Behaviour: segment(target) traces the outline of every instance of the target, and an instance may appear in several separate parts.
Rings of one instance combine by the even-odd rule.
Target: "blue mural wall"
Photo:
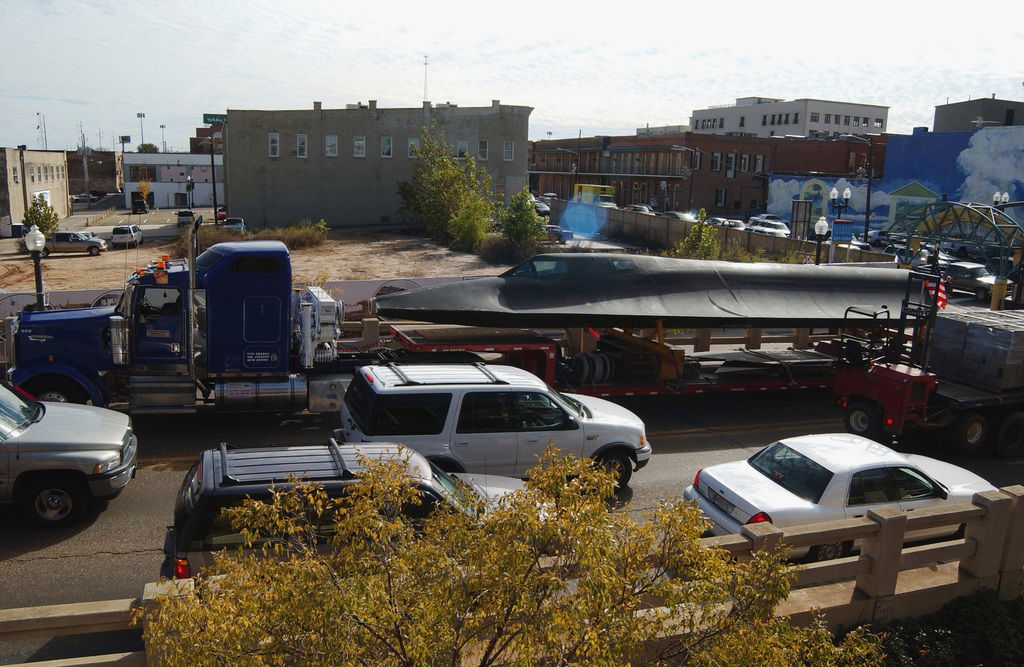
[[[883,176],[871,182],[871,208],[869,222],[871,229],[880,228],[895,220],[902,210],[921,203],[940,200],[944,194],[949,200],[991,204],[994,192],[1008,192],[1010,201],[1024,201],[1024,126],[987,127],[974,132],[949,132],[935,133],[919,131],[911,135],[888,135]],[[868,179],[827,177],[819,175],[796,176],[772,174],[769,179],[768,212],[790,220],[793,200],[811,201],[811,223],[823,215],[831,222],[836,216],[830,212],[828,194],[834,186],[841,194],[847,186],[851,191],[850,207],[842,217],[863,224],[868,193]],[[1024,206],[1005,211],[1020,223],[1024,223]]]

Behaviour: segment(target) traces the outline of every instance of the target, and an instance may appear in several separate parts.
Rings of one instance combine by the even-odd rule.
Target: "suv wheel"
[[[91,256],[98,256],[100,253],[100,248],[96,246],[91,246],[88,250],[88,254]]]
[[[619,452],[612,452],[598,456],[598,461],[607,471],[615,475],[617,479],[616,484],[616,489],[621,489],[627,486],[630,480],[632,472],[632,467],[630,458],[626,455]]]

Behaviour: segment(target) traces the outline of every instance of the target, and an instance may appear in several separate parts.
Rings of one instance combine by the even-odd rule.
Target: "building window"
[[[784,123],[782,123],[787,125],[790,124],[790,114],[788,113],[785,114]]]
[[[766,126],[767,124],[767,115],[763,115],[762,120],[762,126]]]
[[[468,157],[468,140],[457,140],[457,156],[460,160]]]
[[[307,158],[307,134],[296,134],[296,156],[299,158]]]
[[[503,145],[503,161],[512,161],[514,158],[514,141],[505,141]]]
[[[392,138],[389,136],[383,136],[380,140],[380,154],[381,158],[392,158]]]
[[[809,122],[811,122],[815,123],[819,122],[819,113],[817,112],[811,112],[809,115]],[[826,122],[828,122],[827,119]]]
[[[840,125],[842,117],[838,114],[834,114],[834,124],[836,125]]]
[[[743,116],[741,116],[739,120],[739,127],[741,128],[745,127],[745,117]]]
[[[754,172],[759,174],[764,173],[764,155],[756,155],[754,158]]]
[[[795,112],[793,116],[793,123],[795,124],[799,124],[799,113]]]
[[[408,152],[407,154],[409,158],[415,158],[417,152],[419,148],[419,138],[408,138]]]
[[[155,181],[155,167],[151,165],[129,165],[129,181],[136,182],[143,180]]]
[[[327,134],[325,138],[325,157],[338,157],[338,136],[335,134]]]
[[[730,153],[725,156],[726,174],[725,174],[727,178],[735,178],[735,161],[736,155]]]
[[[268,154],[270,158],[275,158],[279,157],[279,133],[268,133]]]
[[[724,128],[725,126],[724,118],[720,118],[718,123],[718,127],[720,128]]]
[[[715,194],[715,203],[716,207],[724,207],[726,203],[726,189],[716,189]]]
[[[691,151],[691,155],[690,166],[691,170],[698,171],[701,167],[701,160],[702,154],[698,151]]]
[[[353,156],[356,158],[365,158],[365,136],[354,136],[353,141]]]
[[[858,117],[853,117],[853,126],[858,126],[859,128],[860,122],[860,118]]]
[[[485,140],[480,140],[478,146],[478,159],[486,161],[488,158],[488,142]]]
[[[712,153],[711,160],[711,171],[721,171],[721,154],[716,152],[717,153]]]
[[[771,117],[770,121],[770,125],[773,125],[773,127],[776,123],[776,114],[772,114]]]
[[[14,183],[18,183],[18,171],[17,167],[13,167],[12,171],[13,181]]]
[[[824,114],[824,124],[830,124],[832,120],[832,115],[830,114]]]
[[[877,129],[882,129],[883,127],[883,119],[877,117],[874,121],[874,127]]]
[[[845,115],[843,124],[847,126],[849,126],[851,121],[851,117],[850,116],[846,116]]]
[[[862,124],[864,127],[868,127],[869,125],[869,118],[865,117],[862,120]]]
[[[740,156],[739,168],[741,172],[745,173],[749,171],[749,165],[750,161],[749,156],[745,154]]]

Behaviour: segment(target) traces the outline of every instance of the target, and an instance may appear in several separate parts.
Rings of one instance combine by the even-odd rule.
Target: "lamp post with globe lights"
[[[820,266],[821,245],[827,232],[828,234],[829,226],[827,220],[824,216],[821,216],[815,224],[814,229],[817,243],[816,252],[815,264]]]
[[[1009,192],[1005,192],[1001,193],[997,191],[993,195],[993,207],[998,208],[1001,210],[1000,205],[1004,205],[1008,203],[1010,197]]]
[[[33,225],[25,237],[25,244],[33,260],[36,295],[36,310],[40,311],[44,310],[44,300],[40,258],[45,245],[46,240],[43,234],[36,225]]]

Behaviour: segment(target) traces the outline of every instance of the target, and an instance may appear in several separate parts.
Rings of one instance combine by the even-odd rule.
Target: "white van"
[[[595,459],[617,474],[620,486],[627,485],[633,471],[645,467],[652,453],[642,420],[629,410],[600,398],[559,393],[527,371],[510,366],[479,364],[387,364],[362,367],[348,386],[341,409],[341,428],[335,431],[336,439],[347,442],[376,441],[398,442],[420,452],[444,471],[483,473],[525,478],[549,444],[553,444],[564,454]]]

